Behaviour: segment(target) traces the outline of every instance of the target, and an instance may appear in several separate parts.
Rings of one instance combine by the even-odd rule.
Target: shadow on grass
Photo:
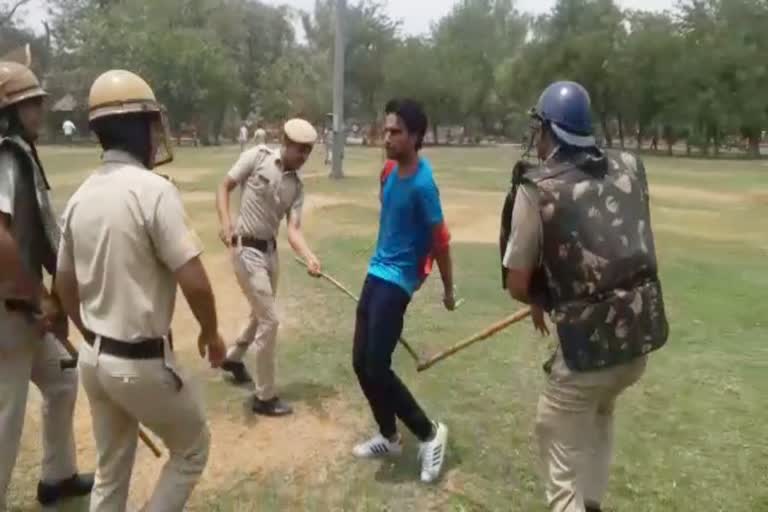
[[[330,398],[338,396],[339,392],[336,388],[326,385],[314,382],[292,382],[280,388],[280,397],[290,404],[294,404],[298,403],[306,406],[312,414],[323,419],[329,419],[330,413],[326,410],[326,406]],[[242,403],[242,412],[246,423],[250,424],[254,424],[258,422],[259,416],[254,414],[252,410],[253,395],[249,395]]]

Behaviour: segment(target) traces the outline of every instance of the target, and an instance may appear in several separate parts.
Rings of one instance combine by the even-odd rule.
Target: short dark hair
[[[403,99],[393,99],[387,102],[385,108],[385,115],[394,114],[402,121],[409,133],[416,135],[416,151],[420,150],[423,146],[423,142],[428,126],[428,119],[421,103],[415,100],[405,98]]]
[[[151,146],[150,124],[152,120],[152,114],[142,113],[131,113],[122,115],[112,115],[91,121],[90,126],[99,140],[100,144],[104,150],[117,149],[125,151],[129,153],[144,164],[147,168],[151,168],[150,156]]]

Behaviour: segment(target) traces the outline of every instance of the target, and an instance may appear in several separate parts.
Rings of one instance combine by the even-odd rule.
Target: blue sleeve
[[[431,176],[419,190],[418,197],[423,214],[428,225],[432,227],[443,223],[443,214],[440,199],[439,190],[434,180]]]

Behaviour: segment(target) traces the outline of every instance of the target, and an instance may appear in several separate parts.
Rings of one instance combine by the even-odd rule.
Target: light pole
[[[331,178],[340,179],[344,177],[343,168],[343,157],[345,141],[344,118],[344,83],[345,49],[344,24],[346,9],[346,0],[336,0],[336,19],[334,65],[333,116],[333,150]]]

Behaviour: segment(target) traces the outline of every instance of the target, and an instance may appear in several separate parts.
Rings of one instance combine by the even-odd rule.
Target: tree
[[[496,125],[504,120],[508,111],[499,105],[499,98],[510,98],[504,95],[499,65],[520,52],[526,37],[528,20],[516,10],[511,0],[463,0],[456,4],[451,12],[434,26],[432,33],[435,50],[435,65],[438,69],[445,88],[443,97],[448,98],[459,118],[472,122],[486,132],[492,131]]]
[[[667,106],[678,101],[677,90],[679,74],[677,70],[681,64],[682,50],[682,41],[677,32],[674,22],[667,13],[653,13],[634,11],[627,14],[628,33],[617,59],[617,82],[621,91],[621,104],[620,109],[629,123],[636,129],[637,147],[641,149],[644,136],[651,132],[658,136],[657,124],[664,123],[670,126],[676,124],[674,118],[680,113],[664,116],[672,110],[665,110]]]
[[[238,73],[234,62],[208,22],[208,15],[220,6],[211,0],[182,1],[174,0],[159,2],[148,0],[104,4],[82,0],[60,0],[55,21],[55,26],[61,62],[83,70],[94,78],[107,69],[122,67],[138,73],[150,83],[159,99],[167,107],[172,124],[177,129],[181,123],[198,123],[203,118],[216,139],[219,133],[226,109],[240,92],[241,82],[231,79]],[[209,129],[203,131],[204,143]]]
[[[438,127],[442,124],[459,120],[453,101],[454,99],[446,85],[446,81],[441,69],[434,64],[434,49],[430,41],[420,38],[408,38],[391,52],[386,61],[387,72],[385,89],[388,97],[409,97],[421,102],[424,106],[429,119],[435,142],[438,142]]]
[[[347,7],[345,21],[346,40],[345,93],[345,111],[352,116],[361,116],[368,119],[375,119],[383,99],[381,96],[388,70],[385,63],[389,55],[397,46],[397,34],[399,23],[384,14],[381,3],[371,0],[360,0],[358,3]],[[311,49],[326,58],[330,67],[334,37],[335,2],[331,0],[316,0],[314,15],[304,14],[302,20],[305,32]]]
[[[265,94],[269,94],[268,85],[274,85],[275,66],[285,68],[284,63],[280,63],[295,46],[295,34],[289,19],[287,7],[274,7],[255,0],[232,0],[223,8],[219,8],[213,11],[208,22],[228,50],[229,55],[236,64],[237,80],[241,86],[235,102],[241,118],[245,119],[250,113],[260,109],[265,101]]]

